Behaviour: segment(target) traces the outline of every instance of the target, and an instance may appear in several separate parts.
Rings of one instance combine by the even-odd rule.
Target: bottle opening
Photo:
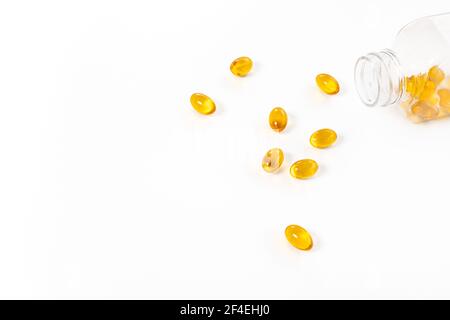
[[[387,106],[396,103],[401,99],[403,92],[403,78],[398,60],[394,52],[388,50],[375,53],[371,53],[358,59],[355,68],[355,82],[358,93],[363,103],[369,106]]]

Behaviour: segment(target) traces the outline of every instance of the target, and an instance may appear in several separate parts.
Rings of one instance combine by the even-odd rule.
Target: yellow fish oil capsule
[[[275,107],[271,112],[269,116],[269,123],[271,128],[275,131],[279,132],[283,131],[286,127],[288,122],[288,118],[287,114],[284,109],[280,107]]]
[[[417,101],[411,108],[411,113],[426,121],[434,119],[438,117],[439,113],[439,109],[435,106],[429,104],[423,101]]]
[[[419,98],[420,95],[424,89],[425,85],[428,80],[428,75],[423,73],[421,74],[416,75],[406,78],[406,91],[414,98]]]
[[[307,230],[297,225],[289,225],[285,230],[285,235],[289,243],[296,248],[300,250],[307,251],[312,249],[313,245],[313,241],[311,236]]]
[[[325,93],[329,95],[333,95],[337,94],[340,90],[340,87],[338,82],[335,78],[328,74],[318,74],[316,78],[316,82],[318,87]]]
[[[245,57],[240,57],[236,59],[231,63],[230,68],[231,71],[235,76],[244,77],[250,72],[253,66],[253,61],[248,57],[243,56]]]
[[[330,129],[322,129],[313,133],[310,138],[310,142],[313,147],[321,149],[327,148],[334,144],[337,140],[337,136],[336,132]]]
[[[198,112],[202,114],[207,115],[211,114],[215,112],[216,108],[214,101],[209,97],[201,93],[195,93],[191,96],[190,100],[192,107]]]
[[[428,73],[428,77],[430,81],[431,81],[437,86],[445,79],[445,75],[444,71],[437,66],[433,66],[429,71]]]
[[[425,82],[425,84],[423,89],[418,99],[432,106],[436,105],[439,101],[439,99],[435,91],[436,91],[436,85],[433,81],[429,80]]]
[[[318,165],[317,162],[311,159],[306,159],[295,162],[292,166],[291,165],[290,172],[291,176],[297,179],[307,179],[313,177],[316,173],[318,169]]]
[[[446,112],[450,112],[450,90],[448,89],[441,89],[437,91],[440,99],[439,104],[442,109]]]
[[[277,171],[282,165],[284,160],[284,154],[282,150],[278,148],[273,148],[266,153],[262,161],[262,166],[265,171],[269,173],[273,173]]]

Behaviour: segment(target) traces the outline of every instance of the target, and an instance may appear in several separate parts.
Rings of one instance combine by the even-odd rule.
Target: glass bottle
[[[400,30],[392,48],[368,54],[358,59],[355,68],[355,81],[357,90],[362,101],[369,106],[379,106],[400,105],[405,111],[408,117],[415,122],[419,122],[437,119],[450,115],[450,12],[418,19],[410,23]]]

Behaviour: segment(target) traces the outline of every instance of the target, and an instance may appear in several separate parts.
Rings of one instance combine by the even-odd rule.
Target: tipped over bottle
[[[398,34],[392,48],[368,54],[359,58],[355,67],[355,84],[361,100],[368,106],[379,106],[400,105],[405,111],[408,117],[415,122],[420,122],[442,118],[450,115],[450,13],[422,18],[414,21],[402,28]]]

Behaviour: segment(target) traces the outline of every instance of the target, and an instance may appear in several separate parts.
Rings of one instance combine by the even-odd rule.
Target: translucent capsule
[[[306,179],[310,178],[315,175],[318,169],[318,165],[317,162],[311,159],[306,159],[295,162],[292,166],[291,165],[290,172],[291,176],[297,179]]]
[[[423,89],[418,99],[432,106],[436,105],[438,102],[438,97],[436,93],[436,85],[433,81],[429,80],[425,82],[425,84]]]
[[[271,128],[275,131],[279,132],[283,131],[286,127],[288,122],[288,118],[287,114],[284,109],[280,107],[275,107],[271,112],[269,116],[269,123]]]
[[[437,86],[445,79],[445,75],[444,71],[437,66],[433,66],[429,71],[428,73],[428,77],[430,81],[431,81]]]
[[[318,148],[322,149],[327,148],[334,144],[337,139],[337,135],[336,132],[330,129],[322,129],[313,133],[310,138],[310,142],[312,146]]]
[[[262,166],[265,171],[269,173],[273,173],[277,171],[282,165],[284,160],[284,154],[282,150],[278,148],[273,148],[266,153],[262,161]]]
[[[335,78],[328,74],[318,74],[316,78],[316,82],[318,87],[325,93],[329,95],[333,95],[337,94],[340,90],[340,87],[338,82]]]
[[[442,109],[446,112],[450,112],[450,90],[448,89],[441,89],[437,91],[440,99],[439,104]]]
[[[207,96],[201,93],[195,93],[191,96],[190,100],[191,104],[196,111],[202,114],[207,115],[211,114],[215,112],[216,108],[215,104],[213,100]]]
[[[230,68],[231,71],[235,76],[244,77],[250,72],[253,66],[253,64],[252,60],[248,57],[240,57],[236,59],[231,63]]]
[[[311,236],[307,230],[297,225],[289,225],[285,230],[285,235],[289,243],[296,248],[300,250],[307,251],[313,248],[313,241]]]
[[[412,96],[410,97],[418,98],[422,92],[428,79],[428,75],[426,74],[417,74],[419,75],[408,77],[406,80],[406,91]]]
[[[435,106],[429,104],[423,101],[417,101],[411,108],[411,112],[415,115],[424,120],[431,120],[437,118],[439,114],[439,109]]]

